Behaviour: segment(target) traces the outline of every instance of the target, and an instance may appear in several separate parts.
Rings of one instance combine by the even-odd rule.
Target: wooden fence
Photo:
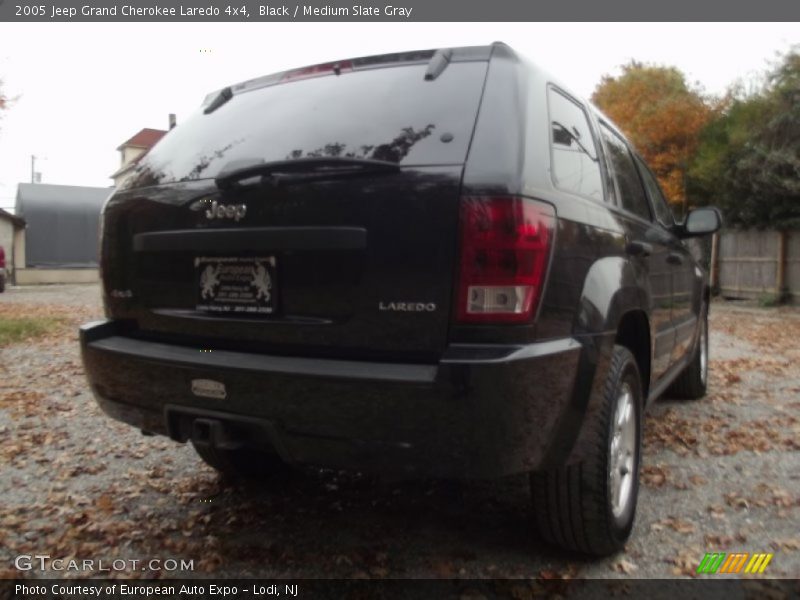
[[[800,302],[800,231],[789,232],[748,230],[724,230],[713,237],[710,254],[711,284],[724,297],[732,298],[761,299],[771,301],[784,300],[792,302]]]

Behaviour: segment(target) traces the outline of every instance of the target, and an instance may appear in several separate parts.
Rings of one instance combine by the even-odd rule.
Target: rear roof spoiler
[[[435,59],[438,65],[442,59],[436,57],[448,56],[441,69],[429,79],[435,79],[450,62],[472,62],[489,60],[495,47],[498,43],[486,46],[471,46],[443,49],[432,49],[370,56],[327,62],[284,71],[252,79],[216,90],[206,95],[200,108],[205,108],[221,95],[222,90],[229,88],[233,94],[241,93],[291,80],[295,73],[327,70],[336,75],[336,66],[346,64],[350,70],[354,71],[393,66],[428,63],[429,67],[425,77],[429,80],[428,73],[431,69],[431,65]]]

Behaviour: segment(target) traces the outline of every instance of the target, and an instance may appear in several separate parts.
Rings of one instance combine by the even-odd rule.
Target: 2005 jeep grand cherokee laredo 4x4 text
[[[417,476],[478,478],[531,473],[534,521],[545,540],[598,556],[618,550],[630,534],[636,506],[643,409],[669,387],[673,394],[696,399],[706,392],[709,284],[681,239],[715,231],[721,220],[715,208],[698,208],[677,224],[651,171],[609,119],[502,43],[489,46],[413,52],[346,60],[261,77],[210,94],[197,114],[171,132],[139,162],[134,174],[105,204],[102,221],[101,266],[106,320],[85,325],[81,331],[83,360],[93,392],[108,415],[149,432],[192,443],[204,461],[224,472],[245,474],[294,463]]]

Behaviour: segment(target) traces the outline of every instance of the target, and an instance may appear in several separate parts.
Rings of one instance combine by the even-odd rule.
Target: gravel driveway
[[[0,577],[20,576],[13,568],[14,556],[26,554],[102,559],[193,559],[193,571],[164,572],[130,568],[124,575],[135,577],[307,577],[434,578],[671,577],[692,576],[705,552],[774,552],[765,577],[800,577],[800,309],[757,309],[716,302],[711,309],[710,394],[698,403],[661,399],[647,413],[642,487],[634,533],[624,553],[602,560],[587,560],[555,550],[529,535],[527,478],[517,477],[491,483],[457,485],[438,481],[399,483],[364,476],[309,469],[280,480],[244,485],[225,482],[195,456],[191,448],[163,438],[144,437],[135,430],[106,418],[95,405],[82,374],[75,325],[102,315],[97,285],[12,288],[0,297],[0,317],[61,315],[65,326],[49,336],[0,348]],[[47,574],[29,570],[28,578]],[[87,573],[62,573],[68,576],[91,576]]]

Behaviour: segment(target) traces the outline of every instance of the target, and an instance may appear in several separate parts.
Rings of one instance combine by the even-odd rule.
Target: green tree
[[[619,126],[652,168],[670,202],[681,205],[684,201],[687,167],[693,159],[699,142],[699,135],[713,115],[713,109],[699,91],[688,84],[683,73],[676,68],[647,65],[633,61],[623,67],[620,77],[604,76],[592,95],[592,101]]]
[[[800,54],[796,47],[786,54],[768,74],[764,87],[751,95],[737,94],[736,90],[730,91],[723,108],[701,134],[700,148],[690,170],[690,196],[699,203],[715,203],[724,210],[728,224],[753,227],[785,228],[800,227]]]
[[[753,132],[767,116],[767,103],[761,98],[752,97],[746,100],[742,99],[740,89],[731,89],[715,108],[712,118],[699,135],[699,144],[688,172],[688,193],[692,204],[720,204],[729,187],[730,170]]]

